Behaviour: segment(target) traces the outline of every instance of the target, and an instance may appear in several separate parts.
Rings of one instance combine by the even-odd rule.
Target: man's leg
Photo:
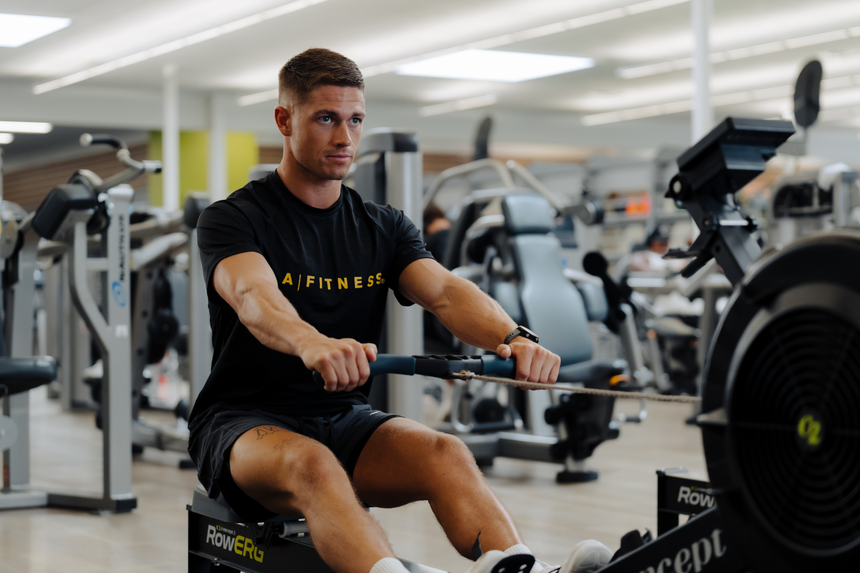
[[[472,548],[479,533],[482,549],[503,551],[522,542],[511,517],[487,484],[467,447],[456,437],[435,431],[409,419],[395,418],[384,423],[373,434],[360,454],[353,475],[353,483],[359,496],[364,502],[377,507],[398,507],[414,501],[427,500],[439,522],[452,544],[463,557],[472,558]]]
[[[305,516],[316,548],[325,562],[338,573],[366,573],[382,558],[394,556],[381,527],[366,511],[358,501],[347,474],[330,450],[319,442],[276,426],[259,426],[244,433],[233,445],[230,456],[230,467],[232,478],[241,490],[269,510],[279,514],[300,514]]]

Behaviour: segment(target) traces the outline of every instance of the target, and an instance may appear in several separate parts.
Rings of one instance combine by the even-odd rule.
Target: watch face
[[[536,334],[530,330],[520,325],[519,329],[521,333],[525,334],[529,337],[537,338]]]

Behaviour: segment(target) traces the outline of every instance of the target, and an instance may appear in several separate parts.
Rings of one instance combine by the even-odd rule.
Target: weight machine
[[[128,169],[105,180],[86,170],[77,171],[68,182],[53,189],[34,213],[19,223],[10,220],[3,228],[2,243],[15,245],[7,262],[4,285],[13,296],[7,323],[11,328],[14,356],[22,351],[14,346],[32,340],[34,269],[40,238],[63,242],[68,253],[70,295],[102,351],[105,375],[111,381],[102,388],[103,419],[103,469],[101,493],[95,496],[74,494],[34,492],[29,490],[28,396],[24,391],[7,398],[7,407],[23,436],[3,455],[10,479],[4,481],[4,493],[0,498],[0,507],[60,506],[114,513],[128,512],[136,507],[137,501],[131,490],[131,376],[129,257],[129,212],[133,191],[126,183],[143,174],[161,172],[160,162],[132,160],[126,146],[115,137],[83,135],[82,145],[108,144],[117,149],[117,159]],[[90,289],[87,271],[98,271],[100,278],[102,309]],[[32,376],[42,380],[57,373],[52,363],[53,372],[43,371]],[[90,236],[95,236],[95,256],[91,256]],[[32,346],[23,353],[32,354]]]

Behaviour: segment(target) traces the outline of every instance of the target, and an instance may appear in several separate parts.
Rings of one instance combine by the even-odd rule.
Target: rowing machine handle
[[[496,355],[464,356],[457,355],[441,357],[437,356],[411,356],[384,354],[378,354],[375,362],[370,362],[371,377],[382,374],[421,375],[440,378],[449,378],[451,373],[456,373],[465,370],[481,375],[489,375],[513,378],[516,371],[516,364],[515,359],[504,359]],[[318,383],[323,384],[324,380],[318,372],[313,372],[313,378]]]

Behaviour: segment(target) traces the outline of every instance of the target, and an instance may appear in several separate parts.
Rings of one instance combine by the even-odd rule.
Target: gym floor
[[[596,539],[616,550],[621,536],[629,530],[650,528],[656,535],[656,468],[686,466],[693,477],[706,478],[699,430],[683,424],[691,412],[689,405],[650,403],[648,419],[641,425],[626,424],[619,439],[599,446],[589,465],[601,473],[598,482],[559,486],[554,480],[558,465],[502,459],[485,472],[491,486],[512,513],[525,540],[541,560],[563,563],[571,547],[583,539]],[[67,510],[37,509],[0,512],[0,573],[103,573],[186,572],[186,505],[197,482],[195,472],[177,469],[180,454],[148,450],[133,463],[133,482],[139,508],[130,514],[101,516]],[[62,414],[58,403],[47,399],[44,387],[31,392],[32,483],[42,489],[90,490],[101,481],[101,436],[94,426],[92,413]],[[425,502],[393,510],[371,510],[387,532],[397,556],[457,573],[466,569],[470,563],[452,549]],[[616,409],[633,414],[638,402],[618,403]]]

